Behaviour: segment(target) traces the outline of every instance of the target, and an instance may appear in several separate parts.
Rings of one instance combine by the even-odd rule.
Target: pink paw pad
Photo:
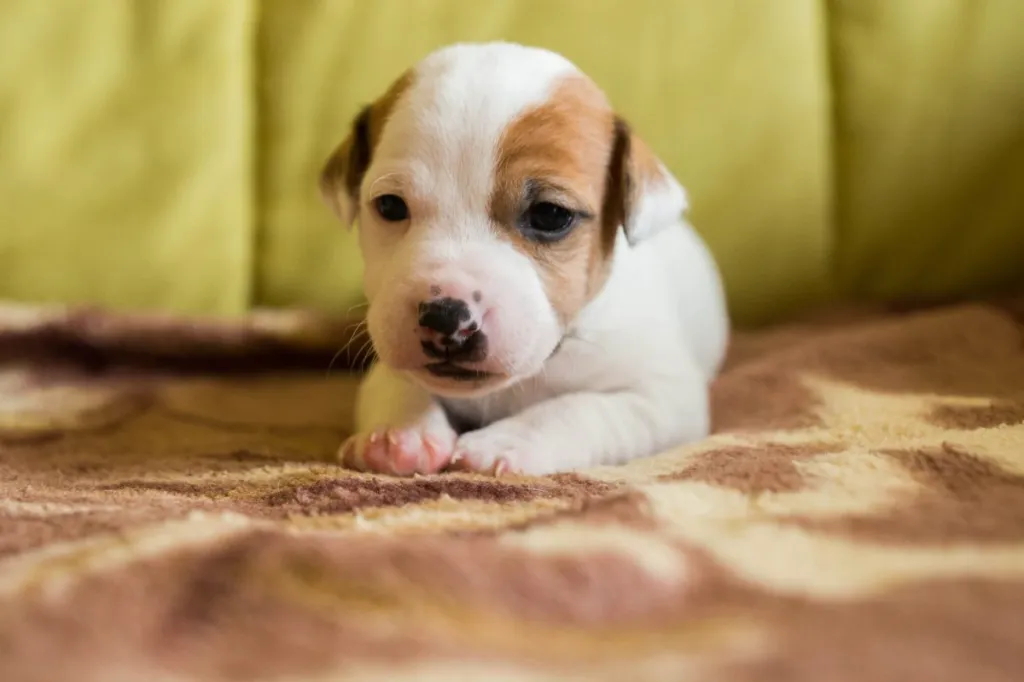
[[[352,437],[343,446],[340,455],[343,464],[353,469],[400,476],[437,473],[447,465],[451,458],[452,444],[446,444],[443,438],[419,429],[386,429]]]
[[[503,475],[516,473],[507,458],[501,457],[497,458],[491,465],[482,465],[474,462],[472,457],[466,457],[461,453],[457,453],[452,457],[450,469],[454,470],[477,473],[499,477]]]

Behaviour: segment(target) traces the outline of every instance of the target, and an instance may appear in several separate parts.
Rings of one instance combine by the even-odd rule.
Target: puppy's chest
[[[445,398],[439,399],[446,412],[453,427],[460,433],[476,430],[503,419],[513,416],[534,405],[547,401],[563,392],[546,385],[542,386],[518,384],[487,396],[471,399],[455,399]]]
[[[564,355],[550,360],[542,373],[489,395],[470,399],[438,399],[446,411],[453,426],[460,432],[475,430],[495,422],[515,415],[531,407],[551,400],[561,395],[588,389],[593,390],[601,388],[594,385],[594,374],[591,369],[592,363],[584,361],[571,351],[563,351]]]

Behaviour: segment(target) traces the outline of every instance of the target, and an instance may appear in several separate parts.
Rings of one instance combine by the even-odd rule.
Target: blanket
[[[921,310],[844,313],[736,336],[726,368],[713,387],[714,432],[709,438],[627,464],[539,478],[453,474],[403,479],[357,474],[339,468],[332,456],[346,434],[364,345],[349,323],[296,314],[257,312],[243,319],[214,321],[7,306],[0,308],[0,678],[6,682],[130,680],[509,680],[950,680],[1020,680],[1024,669],[1024,305],[973,303]]]

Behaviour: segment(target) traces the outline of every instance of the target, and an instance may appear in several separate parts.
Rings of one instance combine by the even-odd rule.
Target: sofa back
[[[356,111],[420,56],[445,43],[499,38],[546,46],[566,54],[605,88],[614,104],[685,184],[691,196],[691,219],[719,258],[736,320],[755,324],[840,295],[892,299],[970,295],[1024,281],[1024,4],[1017,0],[858,0],[763,2],[536,0],[264,0],[174,1],[6,0],[0,11],[0,297],[219,314],[233,314],[255,306],[309,306],[343,312],[359,301],[360,265],[354,237],[336,224],[317,194],[315,175]]]

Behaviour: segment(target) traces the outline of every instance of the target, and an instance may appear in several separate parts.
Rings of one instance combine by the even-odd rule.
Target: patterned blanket
[[[450,475],[401,480],[348,473],[330,461],[347,430],[356,375],[341,369],[361,359],[349,325],[285,314],[258,314],[232,323],[105,315],[94,311],[0,308],[0,678],[3,682],[150,680],[516,680],[950,680],[1024,680],[1024,307],[974,304],[912,312],[845,315],[739,336],[714,394],[715,434],[707,440],[626,465],[536,479]]]

